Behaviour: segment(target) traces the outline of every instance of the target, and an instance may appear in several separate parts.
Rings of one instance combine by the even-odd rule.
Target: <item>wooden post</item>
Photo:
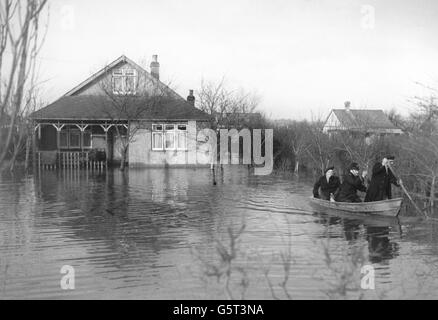
[[[32,165],[35,171],[36,167],[36,154],[37,150],[36,133],[36,127],[34,127],[34,130],[32,134]]]

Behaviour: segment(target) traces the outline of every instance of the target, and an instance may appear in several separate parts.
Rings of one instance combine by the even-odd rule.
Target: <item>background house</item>
[[[350,103],[351,102],[345,102],[345,109],[332,109],[323,127],[323,132],[329,134],[340,132],[348,132],[352,134],[363,135],[367,137],[379,135],[397,134],[401,134],[404,132],[399,128],[397,127],[391,122],[383,111],[379,109],[374,110],[362,109],[352,109]]]
[[[189,94],[188,101],[159,80],[159,63],[155,54],[149,72],[125,56],[120,57],[78,85],[56,101],[32,114],[35,128],[34,149],[42,158],[54,165],[62,165],[63,158],[75,152],[75,162],[79,165],[85,165],[91,155],[106,163],[128,161],[131,166],[166,165],[177,163],[187,163],[187,152],[196,142],[196,135],[199,128],[205,126],[209,118],[207,114],[195,108],[193,92]]]

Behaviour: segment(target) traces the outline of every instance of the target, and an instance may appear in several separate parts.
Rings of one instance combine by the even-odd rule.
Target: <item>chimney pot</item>
[[[195,98],[193,92],[194,94],[194,90],[190,89],[189,92],[189,94],[187,98],[187,101],[193,105],[195,104]]]
[[[349,111],[350,111],[350,107],[351,105],[350,101],[346,101],[344,104],[346,110]]]
[[[159,73],[160,65],[158,61],[158,55],[153,55],[152,57],[152,61],[150,65],[151,73],[152,76],[158,80],[159,80]]]

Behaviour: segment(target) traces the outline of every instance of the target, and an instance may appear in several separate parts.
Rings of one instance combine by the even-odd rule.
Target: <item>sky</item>
[[[350,100],[353,108],[377,108],[387,110],[393,108],[405,114],[414,108],[409,98],[430,93],[418,83],[438,87],[438,0],[381,0],[377,1],[335,0],[237,0],[230,1],[190,0],[181,1],[173,0],[154,1],[144,0],[51,0],[46,38],[39,59],[43,98],[46,102],[52,102],[97,71],[123,54],[148,69],[153,55],[157,54],[161,66],[159,76],[185,98],[189,89],[199,90],[202,80],[216,82],[224,78],[229,89],[242,89],[260,96],[259,110],[274,119],[317,119],[326,117],[332,108],[342,108],[345,101]]]

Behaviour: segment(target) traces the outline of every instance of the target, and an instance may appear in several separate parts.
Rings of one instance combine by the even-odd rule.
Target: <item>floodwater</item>
[[[426,223],[414,216],[397,219],[378,219],[345,217],[319,212],[310,206],[308,200],[311,193],[310,180],[278,176],[254,176],[247,168],[226,167],[216,173],[216,186],[210,169],[155,169],[93,172],[79,171],[44,171],[34,176],[19,175],[0,178],[0,299],[223,299],[229,298],[242,299],[325,299],[438,298],[438,224]],[[61,273],[62,266],[72,266],[65,271]],[[370,279],[374,269],[374,284]],[[361,270],[366,265],[374,268]],[[71,280],[65,287],[66,277]]]

